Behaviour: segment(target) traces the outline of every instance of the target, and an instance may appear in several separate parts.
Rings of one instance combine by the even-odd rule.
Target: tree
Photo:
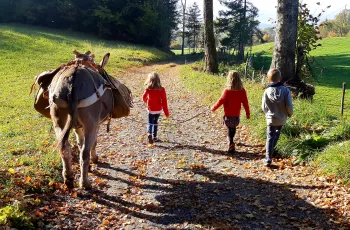
[[[204,0],[204,15],[205,37],[205,62],[204,71],[210,73],[218,73],[218,68],[217,53],[216,49],[214,33],[213,14],[213,0]]]
[[[319,28],[319,24],[320,18],[325,11],[325,9],[321,10],[321,12],[317,14],[317,16],[312,15],[306,4],[299,4],[298,23],[298,34],[296,44],[296,70],[294,78],[294,81],[300,81],[305,73],[309,75],[312,71],[309,61],[310,57],[310,52],[315,49],[319,46],[322,46],[317,42],[322,38],[318,35],[320,34]],[[317,5],[321,5],[318,1]],[[330,9],[330,6],[325,7]]]
[[[109,39],[123,40],[131,42],[154,46],[164,50],[168,52],[170,43],[172,31],[177,27],[178,19],[178,13],[176,7],[179,0],[132,0],[128,1],[122,0],[105,0],[101,1],[91,0],[54,0],[50,1],[44,0],[10,0],[0,1],[0,22],[14,22],[56,28],[61,28],[90,33]]]
[[[186,17],[186,0],[181,0],[182,12],[182,48],[181,55],[184,55],[184,49],[185,37],[185,33]]]
[[[339,14],[337,14],[335,19],[333,23],[334,25],[335,32],[341,36],[339,37],[345,36],[350,30],[350,10],[345,8],[346,9],[342,10]]]
[[[188,42],[191,47],[191,44],[194,52],[195,52],[197,47],[197,44],[199,41],[201,26],[201,17],[200,19],[201,14],[200,10],[196,2],[194,2],[192,6],[189,8],[188,13],[187,27],[188,31]]]
[[[296,44],[297,36],[298,14],[298,8],[299,0],[278,0],[277,11],[276,34],[272,61],[271,68],[276,68],[280,70],[283,78],[283,81],[287,81],[295,76],[295,62]]]
[[[221,44],[230,48],[238,49],[238,56],[241,61],[244,57],[244,47],[252,43],[253,34],[255,34],[258,32],[258,28],[259,22],[254,19],[258,16],[258,10],[251,2],[244,0],[236,0],[232,1],[228,0],[221,0],[220,3],[224,5],[228,10],[218,12],[220,17],[219,16],[217,23],[218,32],[226,34],[226,36],[221,40]]]

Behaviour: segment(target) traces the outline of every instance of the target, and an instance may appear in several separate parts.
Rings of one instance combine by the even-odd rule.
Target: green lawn
[[[315,102],[327,107],[325,108],[337,117],[340,111],[341,91],[342,82],[347,82],[349,89],[350,87],[350,38],[343,38],[327,38],[320,41],[321,46],[311,52],[311,55],[315,57],[315,61],[313,64],[314,72],[317,77],[317,85],[315,98]],[[261,58],[257,58],[264,64],[265,68],[270,65],[271,58],[273,50],[273,43],[267,43],[253,47],[253,53],[263,53]],[[345,113],[347,117],[350,116],[350,93],[346,93],[346,106]],[[323,68],[322,75],[321,72],[322,67]]]
[[[54,135],[50,130],[51,122],[44,118],[33,109],[33,95],[29,95],[30,88],[36,75],[44,71],[58,67],[62,63],[66,63],[74,57],[72,51],[76,49],[81,52],[92,51],[96,56],[96,61],[100,61],[105,53],[110,52],[111,54],[107,70],[113,76],[120,76],[126,68],[133,66],[140,66],[147,63],[168,59],[168,55],[154,48],[118,42],[100,40],[92,36],[84,34],[32,27],[0,24],[0,79],[3,86],[0,94],[0,207],[11,200],[7,198],[17,199],[14,194],[21,194],[26,191],[35,189],[44,190],[43,184],[53,179],[62,180],[58,171],[60,167],[59,157],[52,147]],[[29,183],[22,183],[28,175],[31,179]]]
[[[315,161],[328,172],[330,172],[329,168],[333,168],[326,162],[329,154],[334,154],[337,150],[343,156],[347,150],[345,145],[340,144],[340,147],[332,147],[350,138],[350,93],[346,92],[345,103],[345,113],[344,117],[340,117],[341,87],[342,83],[350,79],[350,38],[328,38],[321,41],[322,46],[313,51],[311,51],[316,61],[313,65],[316,78],[311,81],[316,84],[316,94],[312,103],[308,101],[294,99],[294,107],[295,113],[284,127],[282,136],[278,147],[281,153],[286,156],[294,156],[296,160],[309,160],[319,156],[319,160]],[[194,71],[191,67],[194,65],[202,66],[201,62],[183,67],[181,74],[185,86],[200,95],[204,102],[211,106],[218,99],[225,85],[225,78]],[[242,124],[248,124],[252,135],[258,139],[265,139],[265,119],[260,107],[263,91],[258,78],[254,82],[250,79],[245,79],[244,84],[248,94],[252,114],[250,120],[242,119]],[[273,48],[273,42],[252,47],[255,54],[254,66],[256,67],[256,73],[260,71],[262,66],[266,72],[270,65]],[[343,168],[350,166],[340,162],[342,157],[338,157],[339,161],[338,164],[332,163],[336,168],[332,172],[348,172]],[[229,69],[234,69],[241,70],[243,66],[230,66]],[[350,179],[350,175],[346,175],[343,173],[338,173],[339,176]],[[350,86],[350,81],[348,81],[348,89]],[[323,69],[321,78],[321,69]],[[227,66],[222,69],[227,69]]]

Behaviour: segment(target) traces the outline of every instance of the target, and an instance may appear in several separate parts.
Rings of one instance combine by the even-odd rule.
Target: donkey
[[[88,174],[90,162],[90,157],[92,162],[97,163],[98,159],[95,148],[97,143],[97,135],[100,124],[110,118],[113,111],[114,105],[119,103],[115,100],[120,100],[120,97],[113,97],[113,93],[108,83],[101,73],[102,72],[106,73],[103,69],[107,65],[110,54],[105,55],[99,65],[94,64],[93,57],[88,51],[85,55],[75,51],[75,60],[69,64],[61,67],[49,73],[50,77],[45,76],[44,79],[51,79],[50,84],[46,84],[48,94],[42,91],[46,91],[40,87],[36,98],[35,109],[46,117],[51,118],[55,132],[63,165],[63,169],[62,173],[65,185],[69,188],[74,188],[74,176],[72,168],[72,158],[70,146],[68,139],[71,129],[74,129],[80,153],[80,166],[81,174],[79,184],[79,188],[90,189],[92,186],[88,178]],[[91,63],[87,65],[83,63]]]

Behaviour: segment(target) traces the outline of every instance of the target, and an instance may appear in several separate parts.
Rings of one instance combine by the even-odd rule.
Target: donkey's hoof
[[[64,183],[67,187],[69,189],[73,189],[74,187],[74,179],[64,179]]]
[[[79,185],[80,189],[83,189],[88,190],[92,189],[92,186],[90,182],[88,181],[86,182],[80,181]]]
[[[91,161],[95,164],[98,163],[98,156],[94,157],[91,157]]]

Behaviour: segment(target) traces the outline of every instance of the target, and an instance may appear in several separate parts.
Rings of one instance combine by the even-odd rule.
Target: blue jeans
[[[151,135],[153,134],[153,138],[157,137],[158,126],[157,123],[158,125],[158,120],[160,116],[160,114],[152,114],[148,113],[148,121],[147,132],[150,136]]]
[[[267,126],[267,132],[266,151],[266,159],[265,157],[266,162],[271,162],[271,157],[272,159],[274,149],[277,144],[278,141],[280,136],[280,132],[282,128],[282,126]]]

